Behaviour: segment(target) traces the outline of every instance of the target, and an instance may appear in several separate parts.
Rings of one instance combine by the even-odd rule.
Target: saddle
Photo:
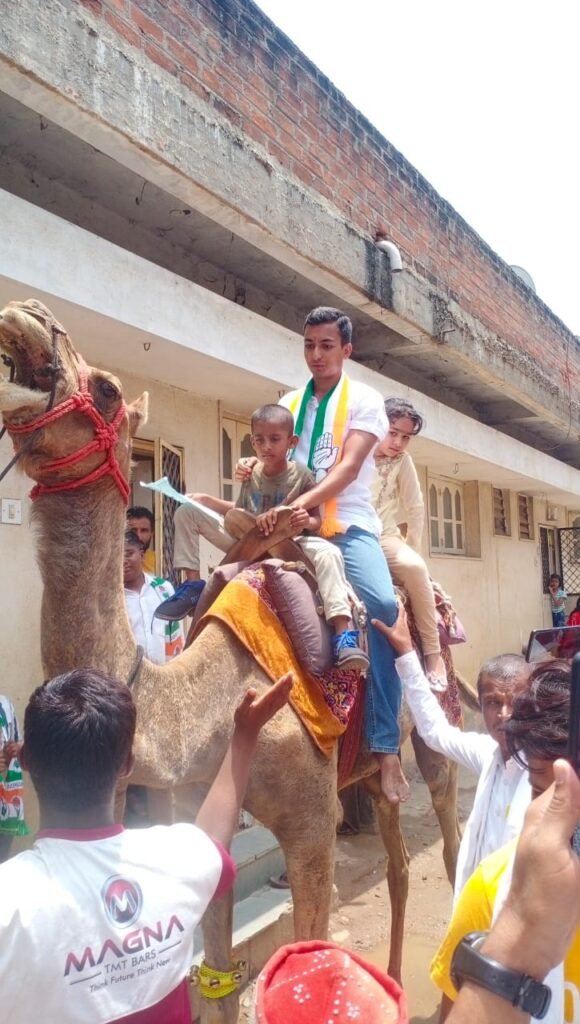
[[[241,509],[232,509],[226,515],[224,524],[228,533],[236,539],[212,575],[202,594],[195,610],[185,646],[192,642],[201,618],[206,614],[225,586],[249,565],[262,564],[265,574],[265,583],[277,612],[287,632],[298,660],[310,674],[318,677],[328,670],[332,662],[331,631],[325,622],[313,565],[294,539],[295,529],[290,526],[292,508],[283,508],[278,513],[277,521],[271,534],[267,536],[258,529],[253,516]],[[366,647],[366,608],[349,587],[353,620]]]

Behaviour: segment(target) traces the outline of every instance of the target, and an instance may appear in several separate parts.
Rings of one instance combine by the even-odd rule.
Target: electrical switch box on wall
[[[22,521],[22,503],[20,499],[1,498],[1,515],[0,520],[2,524],[15,525],[21,525]]]

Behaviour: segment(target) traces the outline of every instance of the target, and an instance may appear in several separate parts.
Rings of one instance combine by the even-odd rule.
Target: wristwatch
[[[458,992],[463,983],[468,981],[491,992],[508,1001],[511,1005],[540,1020],[545,1017],[551,1002],[551,989],[529,976],[507,967],[479,952],[480,947],[488,936],[487,932],[472,932],[465,936],[458,945],[453,955],[451,966],[451,979]]]

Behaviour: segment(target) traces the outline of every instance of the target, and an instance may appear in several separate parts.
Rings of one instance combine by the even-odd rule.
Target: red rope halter
[[[8,427],[9,434],[29,434],[42,428],[68,414],[76,411],[85,414],[93,422],[95,430],[95,438],[75,452],[49,462],[44,468],[49,472],[70,466],[81,461],[91,454],[101,451],[107,453],[103,463],[93,471],[80,478],[49,485],[37,482],[30,493],[32,501],[44,494],[77,489],[98,480],[108,474],[112,477],[126,505],[128,501],[130,490],[129,484],[123,475],[116,456],[115,449],[119,439],[118,430],[126,412],[126,403],[122,403],[113,421],[108,424],[96,407],[88,386],[88,375],[86,365],[82,363],[79,372],[79,386],[77,392],[64,402],[48,411],[30,423]]]

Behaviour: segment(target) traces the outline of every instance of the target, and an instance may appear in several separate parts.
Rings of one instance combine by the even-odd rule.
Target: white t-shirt
[[[150,574],[144,573],[145,583],[139,592],[125,588],[124,592],[127,611],[135,642],[142,647],[146,658],[158,664],[164,664],[168,659],[167,647],[168,631],[167,622],[154,618],[154,612],[161,603],[174,594],[174,587],[166,580],[159,582]],[[181,641],[177,645],[176,654],[183,648],[185,638],[182,623],[174,623],[171,628]]]
[[[137,1024],[191,1024],[186,978],[192,961],[194,931],[213,896],[230,888],[235,872],[230,856],[194,825],[182,824],[125,831],[120,825],[98,830],[40,832],[33,848],[0,865],[0,1001],[2,1020],[22,1024],[103,1024],[114,1021]]]
[[[337,518],[347,528],[356,526],[376,536],[380,535],[381,523],[371,501],[371,487],[375,473],[373,447],[362,464],[357,479],[347,486],[337,498]],[[384,400],[381,394],[373,388],[349,378],[349,402],[345,435],[345,440],[351,430],[357,430],[372,434],[378,442],[384,438],[388,428],[388,423],[384,408]],[[314,396],[308,403],[301,435],[293,457],[300,465],[307,466],[310,449],[311,438],[319,402]],[[284,395],[279,404],[290,408],[298,393],[294,391]],[[317,473],[317,483],[321,479]]]

